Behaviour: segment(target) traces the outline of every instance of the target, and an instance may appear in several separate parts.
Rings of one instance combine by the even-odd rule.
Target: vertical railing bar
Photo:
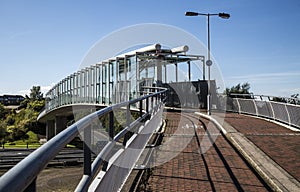
[[[149,97],[147,97],[146,100],[146,112],[148,115],[149,111]]]
[[[91,148],[90,150],[91,142],[91,125],[88,125],[84,130],[84,143],[83,147],[84,151],[84,175],[86,175],[90,176],[91,174]]]
[[[129,127],[131,122],[130,117],[130,113],[131,115],[130,110],[130,104],[129,102],[126,108],[126,126]]]
[[[32,182],[24,191],[25,192],[36,192],[36,182],[37,178],[35,178]]]
[[[130,124],[130,103],[128,103],[126,107],[126,128],[127,126],[129,130],[130,126],[129,128]],[[129,132],[127,132],[124,137],[123,144],[123,146],[126,146],[127,140],[128,140]]]
[[[153,109],[154,97],[151,97],[151,111]]]
[[[253,115],[259,116],[259,114],[258,110],[257,105],[254,99],[253,98],[254,109],[255,107],[255,112],[256,114]]]
[[[142,109],[143,109],[142,102],[144,100],[140,100],[139,103],[139,115],[141,118],[143,114]]]
[[[268,102],[269,104],[271,109],[272,115],[272,119],[275,120],[276,120],[275,117],[275,112],[273,108],[272,101],[271,103],[270,98]]]
[[[284,104],[286,112],[287,112],[288,120],[288,125],[291,125],[291,120],[289,112],[287,108],[287,106],[288,105]]]
[[[109,134],[111,141],[114,137],[114,133],[115,135],[114,128],[114,114],[112,110],[110,113],[109,111]]]
[[[239,101],[239,99],[237,97],[236,99],[238,106],[238,113],[241,114],[241,107]]]
[[[115,135],[114,126],[114,114],[112,110],[110,113],[109,111],[109,137],[111,138],[108,138],[112,141]],[[108,163],[108,161],[106,160],[103,161],[102,171],[107,171]]]

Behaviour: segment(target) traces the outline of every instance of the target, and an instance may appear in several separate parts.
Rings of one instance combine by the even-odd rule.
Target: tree
[[[31,109],[37,112],[39,112],[44,108],[45,104],[45,100],[36,100],[29,102],[27,105],[27,109]]]
[[[3,104],[0,103],[0,121],[5,118],[5,117],[8,112],[5,108]]]
[[[292,100],[291,101],[292,104],[295,104],[300,105],[300,99],[298,98],[299,94],[295,94],[291,95]]]
[[[229,95],[234,94],[250,94],[249,89],[250,91],[250,85],[247,81],[246,83],[240,84],[240,83],[235,86],[230,87],[232,88],[226,88],[225,93],[225,94],[229,96]]]
[[[276,102],[287,103],[299,105],[300,103],[299,97],[298,99],[299,94],[292,94],[290,98],[278,97],[274,97],[270,100]]]
[[[8,136],[7,130],[7,126],[5,122],[4,121],[0,121],[0,142],[3,143],[6,139],[7,134]]]
[[[21,104],[17,112],[13,109],[14,110],[9,110],[5,108],[1,103],[0,106],[0,142],[6,142],[7,140],[12,141],[23,139],[33,139],[29,137],[31,136],[33,131],[36,134],[45,134],[44,131],[45,129],[44,124],[37,123],[37,118],[40,112],[43,108],[45,104],[45,100],[41,91],[40,86],[33,86],[31,90],[30,97],[26,96],[25,100]]]
[[[287,103],[287,99],[282,97],[274,97],[270,100],[276,102]]]
[[[43,99],[43,93],[42,95],[40,86],[33,86],[31,90],[30,97],[30,99],[35,100],[39,100]]]

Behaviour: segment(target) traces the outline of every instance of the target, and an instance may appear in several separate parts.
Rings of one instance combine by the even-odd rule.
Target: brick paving
[[[180,114],[173,112],[166,112],[167,125],[162,146],[166,143],[173,139],[176,141],[172,143],[175,148],[169,147],[168,150],[178,151],[177,156],[165,163],[154,168],[148,181],[149,183],[145,191],[183,191],[187,192],[192,191],[266,191],[270,190],[265,185],[226,140],[213,125],[205,120],[203,125],[197,118],[185,116],[186,114],[182,114],[185,118],[180,121]],[[179,145],[184,144],[188,137],[189,141],[185,148],[178,152]],[[162,147],[161,151],[157,155],[157,160],[161,156],[168,152]],[[210,129],[210,139],[205,133],[205,128]],[[196,127],[197,136],[195,137],[193,125],[197,126]],[[216,141],[211,145],[211,139]]]
[[[227,113],[225,119],[226,123],[227,122],[237,130],[242,133],[271,158],[283,168],[299,181],[300,181],[300,146],[299,148],[300,140],[300,132],[296,132],[281,126],[277,124],[260,119],[254,118],[249,116],[241,115],[234,113]]]

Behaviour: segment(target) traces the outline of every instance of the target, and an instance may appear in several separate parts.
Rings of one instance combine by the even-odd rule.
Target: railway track
[[[63,149],[49,164],[48,166],[61,165],[65,166],[68,165],[77,165],[83,163],[83,150],[75,149]],[[8,169],[12,167],[22,160],[32,152],[35,150],[25,149],[15,149],[11,150],[7,149],[9,150],[1,150],[0,153],[0,169]]]

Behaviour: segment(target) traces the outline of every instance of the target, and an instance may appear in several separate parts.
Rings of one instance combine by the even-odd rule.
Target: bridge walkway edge
[[[234,128],[228,122],[224,122],[219,116],[215,115],[210,116],[199,112],[194,113],[204,118],[212,121],[232,144],[265,181],[274,191],[283,191],[296,192],[300,190],[300,182],[298,181],[285,170],[281,167],[260,149],[252,142]]]

